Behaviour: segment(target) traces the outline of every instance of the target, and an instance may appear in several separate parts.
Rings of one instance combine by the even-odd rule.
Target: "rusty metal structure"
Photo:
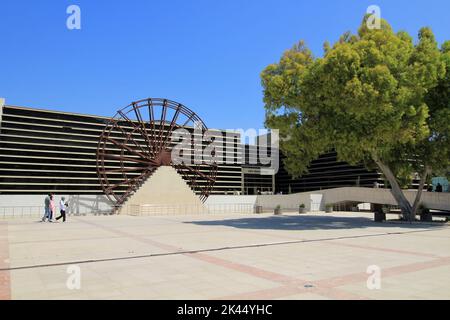
[[[118,207],[146,181],[159,166],[171,166],[175,168],[201,200],[205,201],[209,195],[215,183],[217,174],[217,164],[213,161],[199,163],[194,161],[179,161],[171,158],[172,151],[177,142],[173,138],[175,130],[181,129],[189,139],[188,147],[181,150],[181,154],[190,159],[194,158],[194,148],[203,148],[203,140],[198,140],[194,134],[204,134],[208,129],[202,120],[193,111],[181,104],[167,99],[150,98],[137,101],[118,111],[114,117],[110,119],[100,136],[96,154],[96,164],[97,174],[105,195]],[[121,178],[117,179],[118,174]]]

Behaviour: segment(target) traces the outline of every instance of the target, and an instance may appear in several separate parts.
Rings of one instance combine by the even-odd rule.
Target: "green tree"
[[[389,182],[392,193],[405,216],[412,220],[422,192],[417,192],[417,198],[413,206],[408,202],[399,183],[404,177],[420,171],[423,182],[431,172],[448,166],[449,96],[448,56],[450,44],[445,43],[440,51],[431,29],[425,27],[420,30],[418,43],[414,44],[412,38],[405,32],[395,33],[387,22],[383,20],[380,29],[368,29],[365,16],[356,36],[346,32],[332,47],[326,42],[323,57],[315,58],[302,41],[284,54],[279,63],[270,65],[261,73],[266,113],[266,127],[280,129],[280,148],[286,156],[285,167],[295,177],[305,173],[309,164],[321,154],[332,149],[336,150],[340,160],[353,164],[364,163],[368,168],[378,167]]]

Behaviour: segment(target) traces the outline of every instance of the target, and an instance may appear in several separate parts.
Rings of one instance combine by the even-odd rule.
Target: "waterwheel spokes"
[[[146,154],[144,154],[140,152],[133,149],[127,145],[109,137],[106,139],[111,142],[117,146],[127,150],[128,151],[144,159],[150,159],[150,157]]]
[[[197,165],[194,167],[182,163],[177,166],[179,166],[183,168],[188,170],[192,175],[200,177],[209,181],[215,181],[215,179],[201,172],[199,167]]]
[[[198,164],[181,166],[173,164],[171,159],[172,135],[175,129],[182,128],[191,133],[204,133],[207,129],[202,120],[193,112],[181,104],[167,99],[159,99],[149,98],[144,100],[137,101],[118,111],[116,115],[108,124],[101,135],[97,150],[97,171],[101,185],[106,194],[111,200],[119,205],[160,166],[165,165],[173,165],[182,176],[200,197],[204,201],[211,191],[216,179],[216,170],[215,165],[202,164],[202,169]],[[198,141],[194,138],[195,147],[202,147]],[[194,155],[194,150],[190,148],[189,152]]]
[[[180,108],[177,108],[169,126],[169,129],[163,144],[162,149],[166,149],[168,145],[169,139],[170,138],[172,133],[175,128],[178,117],[180,113]]]
[[[142,132],[144,136],[148,152],[152,152],[153,145],[152,145],[150,137],[149,138],[145,122],[142,116],[140,111],[137,107],[135,103],[133,103],[133,109],[137,119]]]
[[[121,138],[127,137],[129,135],[124,128],[120,125],[119,121],[116,121],[114,124],[112,129],[110,130],[114,129],[120,131],[116,134],[118,134],[122,137]],[[140,143],[134,139],[130,140],[140,151],[142,154],[146,154],[149,158],[150,156],[147,151],[145,151]],[[109,136],[110,135],[105,135],[107,136],[103,137],[103,140],[108,138]]]
[[[143,128],[140,122],[136,123],[136,122],[131,120],[124,112],[120,110],[118,112],[124,120],[134,128],[134,130],[135,130],[141,134],[141,138],[143,138],[148,146],[147,152],[143,152],[148,154],[150,147],[151,140],[150,139],[148,136],[147,131],[144,126]],[[134,139],[132,136],[130,139]],[[139,147],[142,149],[142,146]]]

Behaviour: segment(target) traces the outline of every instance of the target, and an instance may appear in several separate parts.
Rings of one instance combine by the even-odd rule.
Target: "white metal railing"
[[[44,215],[44,206],[0,206],[0,219],[10,219],[31,218],[42,218]],[[70,216],[96,215],[110,215],[112,210],[97,210],[90,212],[71,212],[70,210],[65,212]],[[55,215],[59,215],[59,211],[57,211]]]
[[[185,205],[127,205],[127,213],[131,215],[175,215],[184,214],[188,215],[197,214],[251,214],[255,212],[254,204],[244,203],[238,203],[234,204],[219,204]],[[0,219],[40,218],[44,217],[44,206],[4,206],[0,208]],[[75,213],[67,212],[68,215],[88,215],[111,214],[110,210],[87,213]]]
[[[37,217],[43,217],[44,213],[44,206],[8,206],[4,207],[0,207],[0,219],[20,218]]]
[[[194,205],[128,205],[127,212],[130,215],[140,216],[151,215],[167,215],[174,214],[172,215],[195,214],[250,214],[254,213],[254,205],[246,203],[241,204],[216,204]]]

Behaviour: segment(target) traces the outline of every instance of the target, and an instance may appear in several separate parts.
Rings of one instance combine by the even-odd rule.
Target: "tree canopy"
[[[389,24],[383,19],[380,29],[368,29],[365,16],[356,36],[347,32],[332,46],[325,42],[323,57],[315,57],[302,41],[284,53],[279,62],[268,66],[261,74],[266,112],[266,126],[280,130],[281,149],[286,156],[285,167],[292,176],[299,176],[307,172],[308,165],[321,154],[332,149],[336,150],[340,160],[353,164],[363,163],[369,167],[378,166],[390,183],[393,194],[405,214],[411,215],[415,209],[409,204],[401,190],[399,181],[415,172],[425,172],[429,174],[434,170],[446,170],[449,165],[450,99],[450,42],[445,42],[440,49],[430,28],[422,28],[419,32],[417,44],[405,31],[394,32]]]

